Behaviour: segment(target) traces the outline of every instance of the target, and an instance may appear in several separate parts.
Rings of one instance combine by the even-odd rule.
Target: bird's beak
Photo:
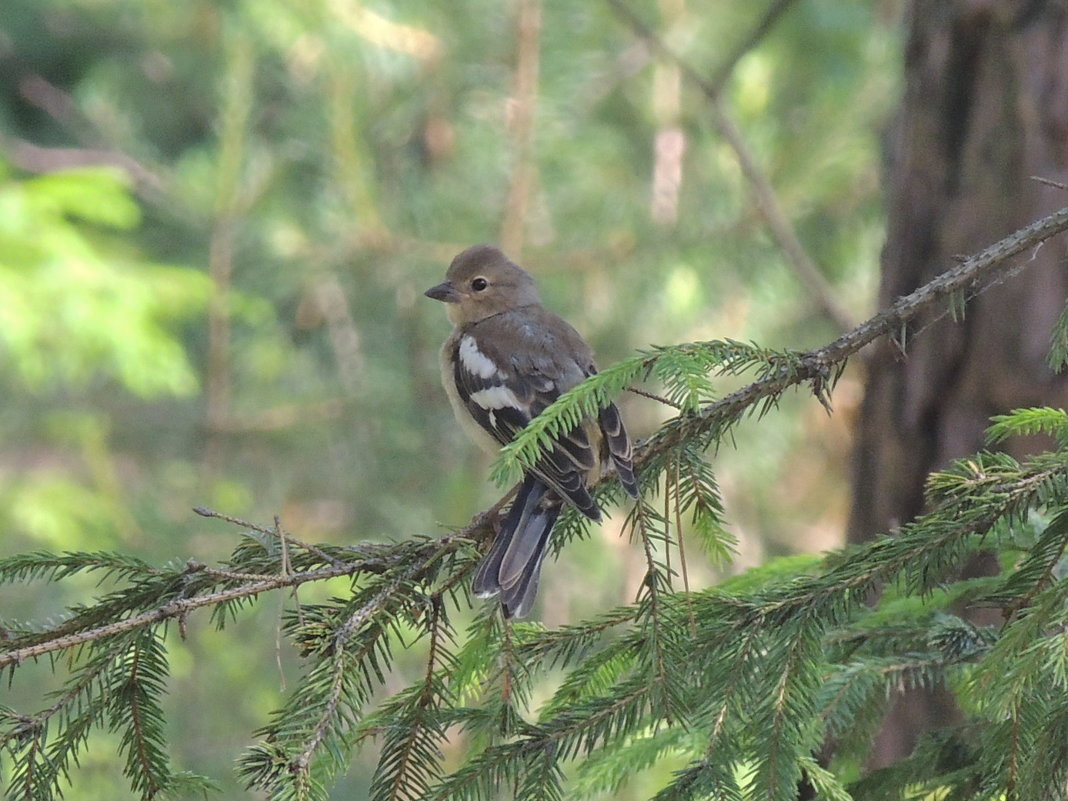
[[[454,303],[459,301],[461,296],[449,281],[445,281],[425,291],[425,296],[437,300],[448,303]]]

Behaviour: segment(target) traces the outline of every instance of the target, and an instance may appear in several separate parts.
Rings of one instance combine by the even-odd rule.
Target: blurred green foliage
[[[500,241],[523,149],[517,141],[516,4],[258,0],[254,2],[132,0],[5,0],[0,23],[0,521],[4,555],[35,548],[127,550],[150,560],[218,559],[233,547],[232,532],[191,516],[197,504],[266,522],[275,514],[302,539],[343,543],[435,532],[438,521],[458,526],[499,494],[485,479],[488,465],[456,431],[438,384],[436,351],[448,328],[438,307],[420,296],[459,250],[476,241]],[[540,16],[530,184],[518,259],[536,274],[547,302],[589,337],[605,365],[646,346],[716,336],[801,348],[833,335],[767,231],[737,159],[712,124],[706,99],[643,44],[608,3],[544,3]],[[815,0],[796,4],[732,70],[724,98],[809,253],[857,320],[871,307],[882,230],[878,136],[895,101],[900,47],[895,0],[848,3]],[[837,543],[843,514],[847,422],[858,384],[847,375],[835,399],[844,415],[831,421],[808,399],[739,432],[739,451],[718,454],[718,475],[743,564]],[[217,777],[227,798],[242,797],[230,763],[281,696],[294,657],[274,651],[279,609],[268,603],[223,637],[194,618],[189,640],[171,639],[174,766]],[[546,621],[557,623],[633,597],[639,570],[609,525],[602,541],[579,543],[545,573]],[[697,71],[710,75],[758,22],[762,9],[746,3],[663,4],[634,0],[633,5]],[[121,797],[118,765],[97,750],[76,775],[69,799]],[[44,618],[75,598],[0,596],[5,617]],[[651,400],[628,396],[623,411],[640,437],[665,415]],[[370,774],[358,764],[337,797],[358,797]],[[673,130],[685,145],[675,164],[655,144]],[[3,688],[3,703],[32,703],[33,687]],[[709,581],[717,572],[695,563],[693,582]],[[597,587],[574,586],[589,570]]]

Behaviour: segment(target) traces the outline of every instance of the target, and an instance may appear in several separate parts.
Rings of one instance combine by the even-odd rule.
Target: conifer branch
[[[421,566],[417,562],[384,587],[371,599],[350,616],[334,635],[332,644],[333,654],[331,669],[332,677],[329,693],[317,722],[293,764],[293,770],[307,781],[311,761],[318,748],[327,738],[330,730],[335,725],[347,678],[346,674],[349,667],[346,650],[347,644],[364,626],[369,619],[380,610],[386,599],[396,591],[399,586],[412,578]]]
[[[667,578],[656,558],[655,538],[661,540],[666,550],[670,547],[667,517],[661,517],[642,501],[638,501],[631,519],[631,528],[639,534],[646,562],[646,573],[640,607],[644,607],[639,616],[645,629],[645,647],[651,659],[651,670],[650,677],[663,701],[661,713],[670,724],[676,711],[676,705],[672,703],[668,676],[670,660],[665,652],[667,647],[666,616],[662,608],[662,592],[669,589]],[[652,528],[658,525],[662,528],[658,532]]]
[[[54,631],[44,633],[44,641],[0,653],[0,669],[58,651],[68,649],[187,615],[195,610],[250,598],[278,589],[294,588],[306,583],[362,573],[380,573],[413,560],[410,571],[415,573],[438,559],[443,552],[454,550],[467,541],[467,536],[481,529],[486,523],[479,517],[468,528],[456,533],[417,543],[406,543],[407,549],[392,544],[380,545],[362,544],[358,549],[369,555],[363,558],[319,568],[263,578],[194,597],[181,597],[134,616],[81,631],[53,637]],[[203,572],[205,567],[192,561],[185,571],[186,575]],[[227,571],[211,571],[221,578],[237,575]],[[416,553],[410,553],[412,544]]]
[[[370,797],[376,801],[400,801],[424,796],[430,780],[438,775],[437,760],[441,753],[435,742],[444,735],[435,718],[436,709],[447,696],[443,677],[453,665],[444,642],[449,633],[440,597],[432,597],[426,617],[426,628],[429,638],[426,666],[422,680],[407,691],[396,696],[399,704],[387,702],[383,711],[391,724],[386,727],[387,737],[371,787]]]
[[[0,668],[73,648],[72,675],[50,706],[32,717],[0,709],[0,753],[12,756],[11,782],[31,798],[53,793],[93,729],[109,726],[120,732],[130,785],[145,798],[171,791],[183,780],[167,764],[159,702],[167,672],[159,625],[211,606],[219,620],[261,593],[341,576],[361,577],[352,595],[293,614],[284,628],[312,666],[241,767],[251,784],[276,795],[318,795],[369,734],[385,738],[376,787],[379,797],[485,798],[507,785],[533,797],[561,792],[561,763],[595,751],[619,754],[645,732],[695,732],[687,755],[694,761],[656,798],[740,797],[739,781],[761,796],[785,798],[802,772],[833,798],[842,788],[808,754],[824,734],[863,731],[897,680],[934,684],[967,662],[971,684],[960,691],[981,695],[972,723],[984,734],[957,776],[982,776],[989,786],[1044,797],[1068,768],[1068,756],[1043,774],[1034,755],[1050,753],[1068,730],[1068,709],[1060,698],[1067,673],[1063,565],[1068,539],[1068,417],[1056,410],[1022,410],[997,419],[990,440],[1020,432],[1049,432],[1061,447],[1020,463],[1005,454],[978,453],[928,480],[929,512],[889,536],[804,563],[740,577],[711,590],[672,593],[656,550],[688,512],[720,551],[730,544],[715,532],[722,506],[704,450],[747,412],[772,405],[786,388],[807,383],[822,400],[847,358],[881,335],[895,335],[934,303],[980,290],[1015,269],[1011,259],[1068,228],[1067,208],[987,248],[820,350],[777,353],[737,342],[686,343],[640,354],[606,369],[533,424],[530,442],[582,416],[642,376],[657,376],[682,411],[639,449],[646,497],[664,476],[665,510],[642,498],[626,524],[640,538],[647,562],[646,585],[636,603],[555,632],[508,622],[485,610],[455,658],[442,600],[472,568],[475,544],[490,533],[503,500],[462,529],[438,538],[340,548],[304,544],[282,531],[208,513],[263,535],[243,537],[227,562],[213,569],[196,562],[160,569],[118,554],[29,554],[0,560],[0,581],[58,580],[90,572],[127,584],[46,631],[6,626]],[[391,668],[391,648],[410,622],[426,627],[429,655],[420,681],[366,713]],[[1008,574],[934,597],[962,561],[981,547],[998,548]],[[916,787],[939,787],[941,750],[961,739],[957,732],[922,746],[895,777]],[[458,770],[441,778],[440,742],[451,725],[462,725],[492,743]],[[886,611],[863,606],[871,587],[896,584],[909,626],[865,628],[863,621]],[[952,603],[977,599],[1007,612],[1001,629],[980,630],[942,612]],[[563,670],[561,685],[533,724],[523,718],[539,668]],[[716,401],[709,375],[756,370],[757,381]],[[563,516],[556,542],[581,531],[581,521]],[[461,706],[466,698],[482,698],[481,708]],[[648,742],[647,755],[670,739]]]
[[[641,376],[654,375],[667,383],[671,399],[685,411],[670,420],[636,449],[635,462],[640,474],[651,469],[657,473],[668,466],[663,457],[689,444],[705,446],[721,437],[750,411],[767,412],[789,388],[807,383],[818,400],[829,408],[829,393],[849,358],[881,337],[898,337],[913,322],[937,304],[958,301],[965,292],[976,294],[1026,266],[1011,260],[1068,230],[1068,206],[1017,231],[953,267],[823,347],[803,352],[770,351],[730,340],[685,343],[638,354],[608,367],[557,399],[504,448],[492,471],[497,481],[513,479],[525,465],[531,466],[552,446],[553,439],[592,415]],[[758,379],[716,401],[706,400],[713,392],[707,373],[738,374],[754,367],[758,372]]]
[[[889,307],[826,345],[800,355],[798,363],[752,383],[704,407],[695,415],[676,418],[666,424],[639,450],[638,463],[642,464],[677,447],[682,443],[729,426],[757,404],[780,396],[788,388],[811,381],[815,390],[822,390],[849,357],[882,336],[892,336],[933,306],[965,290],[980,291],[1017,267],[1009,260],[1068,230],[1068,206],[1013,233],[943,273],[908,295],[901,297]]]

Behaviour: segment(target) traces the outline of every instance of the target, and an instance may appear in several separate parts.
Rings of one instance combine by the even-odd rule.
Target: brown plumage
[[[591,349],[568,323],[542,306],[532,278],[496,248],[479,244],[458,255],[450,265],[444,282],[426,291],[427,296],[445,303],[448,316],[455,328],[441,350],[442,382],[458,420],[479,445],[494,454],[555,399],[597,371]],[[626,491],[635,498],[639,492],[632,468],[632,445],[616,406],[609,404],[596,419],[590,419],[556,440],[556,446],[528,472],[491,548],[476,573],[472,590],[483,598],[499,593],[506,616],[520,617],[528,613],[535,597],[546,544],[563,502],[571,503],[589,518],[600,521],[601,515],[587,488],[609,464],[614,467]]]

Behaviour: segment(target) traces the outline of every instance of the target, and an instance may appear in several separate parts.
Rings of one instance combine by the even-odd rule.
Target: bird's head
[[[447,272],[445,281],[424,292],[427,297],[447,303],[447,316],[454,325],[472,324],[508,310],[535,304],[540,302],[532,277],[511,261],[497,248],[487,245],[476,245],[464,251],[454,258]]]

